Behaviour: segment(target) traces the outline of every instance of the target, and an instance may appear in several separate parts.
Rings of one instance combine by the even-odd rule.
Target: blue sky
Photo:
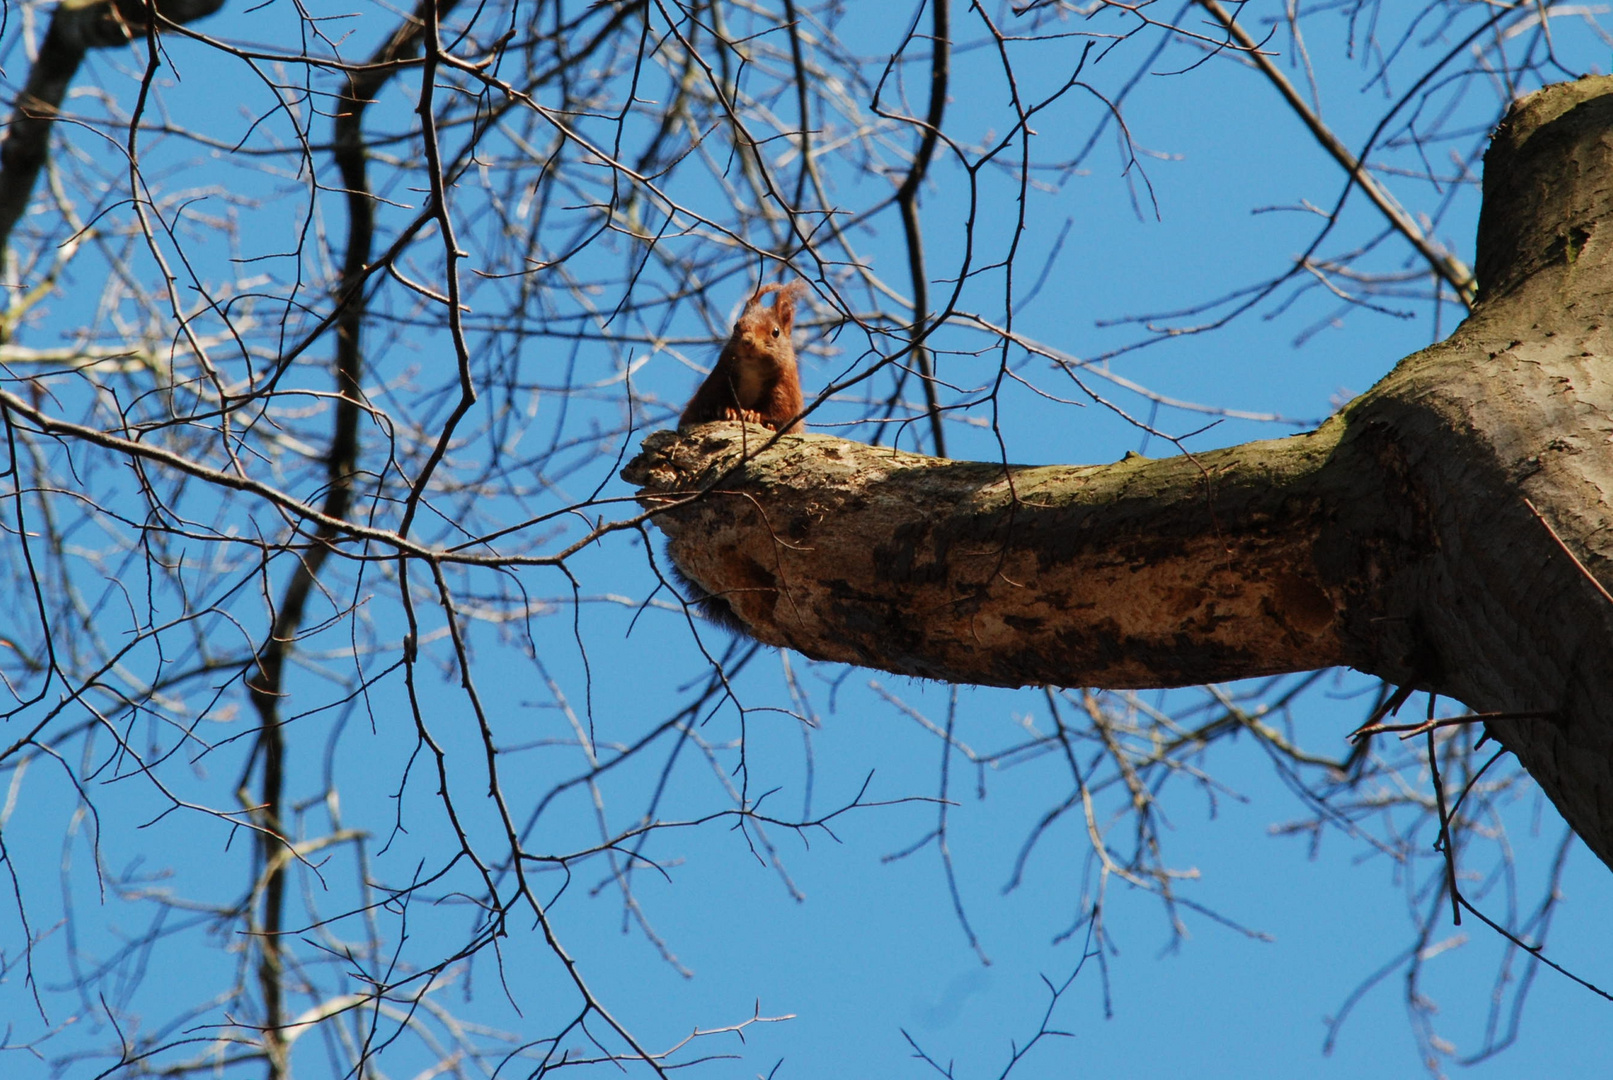
[[[762,651],[733,676],[734,700],[602,779],[545,803],[525,849],[564,853],[634,824],[664,774],[659,821],[695,821],[730,810],[740,785],[764,814],[799,822],[863,801],[821,826],[738,830],[724,817],[657,832],[631,875],[639,923],[601,857],[531,874],[558,936],[604,1004],[652,1049],[757,1015],[783,1019],[701,1039],[678,1058],[725,1053],[687,1076],[882,1077],[934,1076],[907,1037],[960,1080],[999,1076],[1040,1025],[1053,986],[1071,978],[1040,1040],[1009,1076],[1424,1076],[1400,968],[1364,993],[1326,1056],[1327,1023],[1370,976],[1410,947],[1432,859],[1403,868],[1369,842],[1411,824],[1400,812],[1316,840],[1277,832],[1316,813],[1250,736],[1218,741],[1159,791],[1165,857],[1183,897],[1223,918],[1182,909],[1180,934],[1158,898],[1109,879],[1101,962],[1077,924],[1097,885],[1084,826],[1069,814],[1044,835],[1011,892],[1017,855],[1043,815],[1070,794],[1069,775],[1053,755],[977,767],[950,755],[948,841],[968,941],[934,842],[943,745],[920,717],[987,756],[1049,726],[1044,692],[958,689]],[[1306,246],[1345,178],[1254,70],[1177,42],[1150,59],[1143,38],[1104,54],[1101,37],[1083,77],[1111,97],[1139,64],[1148,71],[1123,108],[1138,161],[1117,154],[1113,124],[1078,170],[1038,174],[1015,274],[1020,300],[1046,264],[1046,285],[1015,314],[1018,330],[1084,360],[1147,336],[1121,319],[1193,306],[1277,274]],[[245,888],[247,837],[215,815],[171,808],[101,733],[12,769],[3,834],[39,947],[44,1021],[16,965],[0,980],[0,1012],[46,1056],[106,1045],[106,1000],[141,1031],[208,1034],[232,1011],[226,1002],[186,1014],[238,976],[245,943],[236,925],[152,903],[139,890],[225,906]],[[290,1010],[441,959],[464,943],[477,877],[451,858],[454,842],[396,670],[402,621],[382,565],[342,577],[337,593],[355,605],[303,640],[291,694],[292,788],[303,836],[363,830],[297,869],[298,950],[317,989]],[[536,813],[544,793],[587,767],[576,733],[588,729],[603,753],[643,737],[687,705],[711,670],[679,611],[637,607],[654,589],[640,538],[614,535],[568,562],[583,604],[559,571],[467,572],[454,581],[493,608],[518,592],[539,602],[531,619],[473,623],[474,672],[517,819]],[[1193,449],[1282,436],[1320,419],[1454,323],[1456,309],[1410,294],[1373,313],[1291,284],[1230,326],[1116,356],[1111,371],[1166,397],[1293,420],[1228,419],[1186,443]],[[625,498],[615,454],[666,423],[715,351],[697,312],[683,307],[661,329],[694,343],[647,350],[629,334],[570,353],[539,332],[477,338],[532,384],[519,446],[606,432],[609,454],[585,456],[527,501],[443,504],[510,520],[586,497]],[[146,172],[197,192],[183,241],[207,280],[238,280],[233,256],[264,260],[259,291],[280,297],[318,255],[276,262],[300,231],[340,238],[340,201],[282,161],[150,134]],[[1401,12],[1355,10],[1339,4],[1305,24],[1326,120],[1358,148],[1388,105],[1477,19],[1418,27],[1381,81],[1361,21],[1372,16],[1379,42],[1399,41]],[[1062,404],[1010,382],[995,403],[1005,445],[999,451],[986,402],[949,426],[952,456],[1085,463],[1173,451],[1100,403]],[[535,1041],[564,1026],[578,1007],[552,950],[518,907],[504,937],[434,991],[445,1012]],[[1450,141],[1375,148],[1387,185],[1470,264],[1478,195],[1408,178],[1424,157],[1441,173],[1480,144],[1504,88],[1481,75],[1396,115]],[[1512,1050],[1455,1076],[1597,1075],[1608,1058],[1608,1001],[1541,970]],[[424,605],[419,691],[467,834],[496,854],[502,828],[488,799],[480,739],[436,610]],[[1537,904],[1564,827],[1546,800],[1525,784],[1506,796],[1464,865],[1471,894],[1498,916]],[[176,42],[158,94],[167,116],[219,139],[292,143],[241,64],[202,44]],[[1424,988],[1438,1034],[1459,1058],[1481,1046],[1504,942],[1481,925],[1446,918],[1425,948]],[[1613,984],[1613,953],[1600,914],[1613,899],[1606,868],[1573,843],[1548,954],[1594,983]],[[222,676],[203,727],[216,749],[166,760],[168,790],[230,810],[252,732],[240,684]],[[1006,87],[970,13],[957,8],[959,47],[947,131],[968,146],[1002,135]],[[1273,720],[1312,753],[1341,758],[1376,685],[1362,675],[1328,674]],[[982,170],[972,277],[958,307],[1001,319],[1004,275],[988,267],[1012,242],[1014,177]],[[410,326],[374,337],[374,400],[426,399],[448,356],[442,331]],[[943,155],[921,197],[934,289],[958,276],[968,206],[962,168]],[[816,307],[801,340],[809,394],[861,361],[865,340]],[[33,346],[119,325],[89,288],[64,288],[25,330]],[[1038,155],[1066,161],[1106,113],[1097,97],[1078,88],[1036,121]],[[197,28],[233,40],[296,42],[297,10],[280,3],[227,11]],[[1027,97],[1068,79],[1084,38],[1014,46]],[[941,375],[967,392],[996,371],[979,335],[938,335]],[[894,49],[907,23],[865,7],[846,13],[839,30],[869,57]],[[482,189],[470,174],[455,197],[472,265],[496,268],[497,240],[473,212]],[[243,561],[206,580],[215,596],[234,580],[246,622],[205,624],[218,643],[254,635],[251,567]],[[1563,18],[1555,40],[1568,69],[1606,67],[1607,47],[1582,21]],[[888,211],[865,240],[872,269],[897,286],[906,282],[899,228]],[[141,54],[99,53],[88,77],[127,109]],[[1323,255],[1369,242],[1384,223],[1356,193]],[[106,596],[139,595],[139,573],[87,554],[78,572]],[[445,877],[413,899],[320,925],[311,914],[341,912],[440,869]],[[381,1059],[388,1076],[430,1075],[431,1043],[406,1034]],[[828,430],[868,439],[867,406],[847,396],[814,416]],[[340,1075],[339,1054],[310,1035],[294,1051],[297,1076]],[[1013,353],[1024,380],[1065,399],[1080,391],[1046,362]],[[566,362],[605,388],[565,406],[546,390]],[[245,530],[279,524],[201,493],[188,506]],[[1203,692],[1108,699],[1115,710],[1193,710]],[[342,55],[363,55],[390,17],[368,5],[360,10]],[[832,191],[848,208],[868,205],[887,178],[840,174]],[[399,83],[377,105],[375,124],[407,127],[414,83]],[[105,465],[84,475],[106,506],[128,497],[126,475]],[[1168,435],[1196,431],[1215,414],[1162,407],[1152,422]],[[118,177],[116,149],[87,140],[76,168]],[[1416,265],[1391,237],[1359,264],[1381,273]],[[695,206],[723,200],[707,173],[668,183]],[[139,714],[125,737],[155,747],[173,737],[155,713]],[[47,1075],[40,1059],[13,1049],[0,1062],[5,1075]],[[736,260],[712,304],[741,301],[749,270]],[[419,200],[407,170],[379,171],[389,199]],[[430,309],[388,283],[376,303],[396,313]],[[17,906],[0,904],[7,961],[19,956]],[[1149,415],[1148,400],[1092,376],[1133,417]],[[488,278],[476,313],[494,312],[515,286]],[[72,966],[107,965],[92,994],[70,987]],[[1268,45],[1297,82],[1293,41],[1279,27]],[[1125,19],[1071,17],[1071,32],[1114,33]],[[152,926],[175,932],[156,949],[118,950]],[[1292,681],[1227,690],[1250,701],[1274,699]],[[632,251],[604,250],[587,270],[620,269]],[[162,671],[155,637],[130,662]],[[1280,6],[1249,4],[1241,17],[1254,28]],[[96,1075],[105,1057],[69,1063],[66,1076]],[[354,652],[376,680],[352,693]],[[323,390],[323,370],[310,364],[295,385]],[[99,287],[105,264],[88,262],[77,279]],[[1429,776],[1411,767],[1405,790],[1427,793]],[[24,70],[10,27],[7,77]],[[329,774],[340,778],[340,800],[317,799]],[[1125,802],[1112,788],[1100,797],[1100,818]],[[637,398],[630,414],[621,370],[629,362]],[[1516,861],[1494,881],[1498,850]],[[627,415],[631,440],[608,435]]]

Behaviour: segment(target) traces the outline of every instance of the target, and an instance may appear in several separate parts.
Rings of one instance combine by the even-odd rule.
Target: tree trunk
[[[1477,261],[1481,293],[1471,316],[1445,341],[1404,359],[1383,381],[1313,433],[1161,461],[1132,456],[1110,466],[1011,467],[928,458],[817,435],[778,437],[737,423],[652,435],[625,473],[670,539],[671,556],[690,579],[727,600],[758,639],[814,656],[951,682],[1144,687],[1227,680],[1342,664],[1457,699],[1479,712],[1540,713],[1540,718],[1489,721],[1490,732],[1517,755],[1591,849],[1613,866],[1613,600],[1595,577],[1613,581],[1609,502],[1613,494],[1613,326],[1613,77],[1551,87],[1515,104],[1487,151]]]

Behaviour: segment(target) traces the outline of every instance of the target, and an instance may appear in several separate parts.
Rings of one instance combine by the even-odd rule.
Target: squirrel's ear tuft
[[[784,287],[779,284],[773,283],[760,285],[755,293],[747,300],[741,316],[743,318],[764,307],[764,299],[768,296],[779,291]]]
[[[797,299],[807,291],[808,287],[805,281],[798,279],[784,285],[773,285],[769,289],[777,292],[771,307],[776,321],[785,330],[792,329]],[[758,299],[762,294],[758,292]]]

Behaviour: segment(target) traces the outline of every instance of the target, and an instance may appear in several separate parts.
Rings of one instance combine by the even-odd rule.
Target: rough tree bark
[[[1487,151],[1477,261],[1480,295],[1471,315],[1447,340],[1404,359],[1377,385],[1313,433],[1159,461],[1132,456],[1109,466],[1023,468],[922,457],[816,435],[781,437],[733,423],[652,435],[625,473],[670,539],[670,555],[693,581],[727,598],[758,639],[810,655],[934,679],[996,685],[1168,686],[1343,665],[1454,698],[1480,712],[1539,713],[1538,718],[1489,721],[1597,856],[1613,867],[1613,599],[1596,578],[1613,582],[1613,370],[1613,76],[1552,87],[1514,104]]]

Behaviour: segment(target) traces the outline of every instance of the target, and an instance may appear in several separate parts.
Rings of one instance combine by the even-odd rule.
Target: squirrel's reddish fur
[[[765,284],[749,299],[714,367],[685,408],[679,420],[679,428],[720,420],[738,420],[756,423],[777,431],[796,432],[801,427],[797,418],[804,406],[792,337],[796,300],[807,288],[799,279],[787,285]],[[764,306],[763,299],[772,294],[772,304]]]

